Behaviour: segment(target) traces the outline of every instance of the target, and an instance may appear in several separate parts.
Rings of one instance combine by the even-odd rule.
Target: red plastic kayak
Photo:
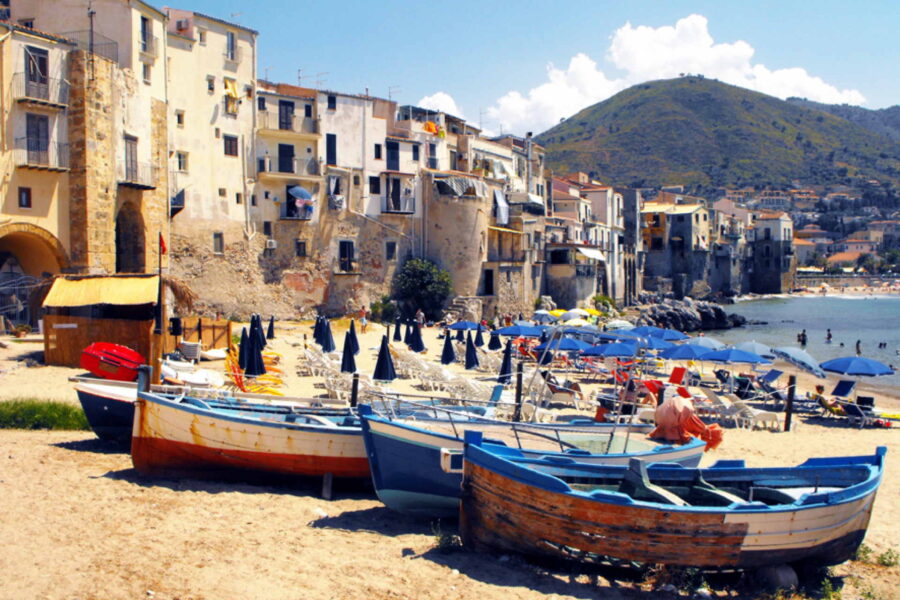
[[[146,362],[145,358],[138,352],[122,345],[104,342],[96,342],[83,349],[80,361],[80,366],[95,375],[102,378],[120,381],[135,381],[137,377],[137,368]]]

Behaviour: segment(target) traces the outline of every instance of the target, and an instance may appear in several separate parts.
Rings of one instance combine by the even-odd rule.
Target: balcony
[[[398,198],[394,198],[382,196],[381,199],[381,214],[415,214],[415,196],[402,196]]]
[[[526,262],[527,254],[526,250],[509,250],[501,252],[493,249],[489,249],[487,257],[488,262],[510,262],[519,263]]]
[[[575,277],[596,277],[596,265],[580,264],[575,264]]]
[[[158,41],[157,37],[150,34],[142,34],[139,44],[139,48],[141,59],[148,61],[152,61],[156,59],[158,55]]]
[[[123,160],[117,164],[117,180],[119,185],[139,189],[155,189],[158,178],[157,173],[158,170],[156,166],[150,163],[127,162]]]
[[[41,139],[23,137],[14,140],[15,162],[17,167],[54,171],[65,171],[69,169],[69,156],[67,144],[51,142]]]
[[[315,207],[311,202],[298,207],[294,198],[287,198],[286,201],[281,203],[279,218],[280,220],[297,221],[310,221],[313,217]]]
[[[223,54],[223,57],[226,63],[230,63],[235,64],[241,62],[242,58],[242,48],[235,46],[234,48],[226,49]]]
[[[258,114],[258,125],[260,130],[267,132],[276,132],[288,134],[296,134],[319,137],[320,132],[320,119],[313,117],[304,117],[293,115],[279,115],[277,112],[261,111]]]
[[[64,108],[68,105],[69,91],[69,84],[64,80],[46,77],[40,78],[41,82],[29,80],[26,73],[20,72],[13,75],[13,82],[12,91],[14,99],[18,102],[33,104],[56,108]]]
[[[271,156],[267,155],[258,159],[257,172],[259,176],[280,177],[296,178],[297,177],[318,177],[320,174],[319,162],[314,158],[300,158],[293,156]]]

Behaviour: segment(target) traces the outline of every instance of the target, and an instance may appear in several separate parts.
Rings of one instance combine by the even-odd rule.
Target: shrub
[[[594,302],[595,306],[598,305],[604,304],[614,309],[617,308],[615,300],[605,295],[601,294],[597,294],[593,296],[592,301]]]
[[[894,549],[890,549],[878,555],[876,559],[879,565],[887,567],[893,567],[897,565],[900,560],[900,556]]]
[[[420,308],[429,319],[439,320],[443,308],[452,291],[452,280],[450,274],[430,261],[422,259],[411,259],[406,261],[396,274],[394,282],[394,297],[403,304],[410,314]]]
[[[0,429],[18,429],[83,430],[89,430],[90,428],[84,413],[80,407],[63,402],[32,399],[15,399],[10,401],[0,402]]]
[[[372,320],[387,323],[391,323],[396,320],[399,311],[395,303],[391,300],[389,296],[383,296],[379,301],[373,302],[370,306]]]

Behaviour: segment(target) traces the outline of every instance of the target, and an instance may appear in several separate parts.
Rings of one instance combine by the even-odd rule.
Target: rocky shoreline
[[[648,294],[641,297],[642,304],[633,308],[638,312],[634,322],[639,325],[650,325],[688,332],[735,328],[747,324],[747,319],[740,315],[726,313],[722,306],[717,303],[697,300],[687,297],[681,300],[669,298],[660,298],[654,295]]]

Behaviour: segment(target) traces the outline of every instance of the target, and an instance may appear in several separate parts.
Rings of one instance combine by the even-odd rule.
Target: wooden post
[[[333,473],[328,472],[323,476],[322,493],[323,499],[330,500],[332,499],[332,495]]]
[[[790,431],[793,409],[793,405],[795,396],[796,380],[796,375],[789,375],[788,388],[785,412],[784,431]]]
[[[516,384],[515,407],[513,420],[517,422],[521,420],[521,416],[523,389],[523,373],[524,363],[520,360],[517,364]]]
[[[352,377],[351,395],[350,402],[350,407],[356,407],[358,403],[359,373],[354,373]]]

